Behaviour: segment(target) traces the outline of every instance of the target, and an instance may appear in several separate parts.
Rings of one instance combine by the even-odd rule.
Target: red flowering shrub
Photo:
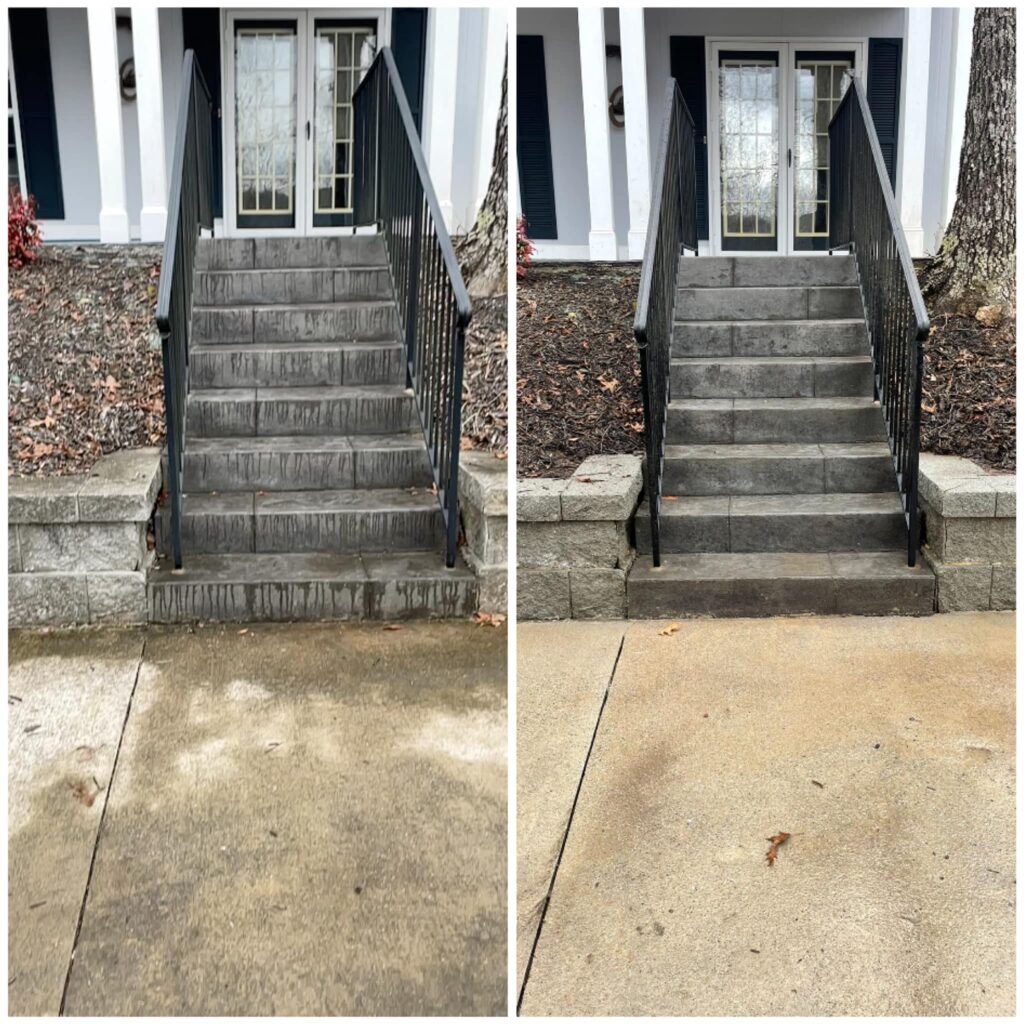
[[[525,218],[520,217],[517,222],[517,264],[516,273],[519,278],[525,277],[526,267],[531,261],[535,248],[526,233],[526,225]]]
[[[10,268],[21,268],[36,259],[42,244],[41,232],[36,217],[36,203],[33,196],[24,198],[17,189],[11,188],[9,192],[8,233],[8,260]]]

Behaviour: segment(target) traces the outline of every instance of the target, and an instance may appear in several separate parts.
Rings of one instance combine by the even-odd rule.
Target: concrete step
[[[332,270],[339,267],[384,267],[387,259],[382,236],[374,235],[304,238],[212,239],[201,239],[198,246],[196,270],[249,270],[253,269],[320,268]]]
[[[186,554],[273,553],[328,552],[339,553],[434,549],[442,540],[442,520],[437,498],[427,488],[378,490],[374,489],[325,490],[273,492],[186,493],[183,503],[182,544]],[[157,543],[160,554],[169,552],[170,513],[164,504],[157,514]]]
[[[811,286],[807,287],[676,287],[675,321],[811,320],[861,318],[863,313],[859,288],[852,286]]]
[[[346,343],[318,342],[265,343],[200,345],[190,352],[190,381],[193,388],[229,388],[233,387],[403,384],[405,379],[404,347],[398,342],[376,342]]]
[[[391,300],[324,303],[296,303],[269,305],[206,307],[194,309],[192,321],[192,345],[203,345],[327,341],[398,340],[398,319],[396,304]]]
[[[659,521],[662,552],[821,552],[903,550],[906,543],[906,527],[899,495],[894,492],[858,494],[812,494],[686,497],[661,502]],[[637,512],[636,535],[638,552],[651,553],[649,504],[645,501]]]
[[[830,256],[752,256],[680,258],[676,285],[682,287],[738,287],[819,286],[854,285],[858,284],[855,258],[848,255]]]
[[[676,399],[670,403],[668,411],[667,441],[671,444],[835,443],[881,441],[886,437],[880,406],[871,397],[841,397]]]
[[[193,438],[185,452],[184,485],[187,492],[225,491],[296,491],[325,489],[431,487],[432,476],[424,440],[420,432],[414,431],[407,434],[332,436],[282,436],[239,438]]]
[[[671,364],[671,392],[674,398],[774,398],[862,396],[872,394],[872,362],[868,355],[833,357],[738,357],[732,356],[674,359]]]
[[[852,318],[783,320],[711,321],[687,321],[674,323],[671,353],[673,357],[700,357],[723,356],[750,357],[781,356],[836,356],[863,355],[869,352],[866,329],[860,314]]]
[[[386,266],[370,267],[347,267],[336,269],[209,270],[197,271],[194,298],[195,307],[310,303],[326,303],[361,300],[387,300],[393,297],[390,274]]]
[[[187,449],[195,437],[217,437],[380,434],[409,432],[417,424],[412,392],[395,385],[360,386],[280,387],[201,389],[190,392],[187,403]]]
[[[841,444],[776,444],[666,445],[662,493],[668,495],[757,495],[888,492],[895,489],[895,474],[886,442]]]
[[[847,553],[674,554],[665,556],[660,567],[654,567],[649,556],[638,556],[627,577],[627,602],[629,618],[648,618],[699,616],[733,617],[814,614],[891,614],[924,615],[934,611],[935,577],[927,566],[907,567],[905,551]]]
[[[161,560],[147,582],[150,622],[233,621],[403,620],[417,618],[470,616],[477,606],[477,585],[473,574],[461,563],[451,569],[444,568],[442,557],[430,551],[375,555],[283,554],[198,555],[187,558],[181,572],[172,572],[171,563]]]

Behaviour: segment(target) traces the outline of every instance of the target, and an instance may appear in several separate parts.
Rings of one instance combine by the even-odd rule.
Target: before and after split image
[[[18,1017],[1013,1017],[1016,1013],[1016,9],[1012,7],[557,6],[521,3],[390,8],[305,8],[283,3],[247,7],[13,6],[8,11],[7,471],[7,1015]]]

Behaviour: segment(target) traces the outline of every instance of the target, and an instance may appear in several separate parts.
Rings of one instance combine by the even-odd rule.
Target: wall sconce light
[[[611,123],[615,128],[622,128],[625,122],[624,109],[623,90],[621,86],[617,86],[612,91],[609,98],[609,106],[608,110]]]
[[[136,97],[136,82],[134,64],[134,59],[130,57],[120,64],[119,73],[119,80],[120,92],[122,99],[128,102],[134,101]]]

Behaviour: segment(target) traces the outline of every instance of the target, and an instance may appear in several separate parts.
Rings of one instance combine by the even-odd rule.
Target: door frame
[[[315,18],[376,21],[378,46],[390,45],[391,15],[389,8],[221,8],[221,28],[223,193],[223,237],[267,237],[343,236],[366,230],[352,225],[313,227],[313,139],[306,137],[306,122],[312,119],[314,81],[310,71],[313,46],[313,23]],[[237,226],[234,129],[235,82],[234,77],[234,25],[239,20],[295,20],[297,35],[297,52],[295,206],[295,226],[291,228],[241,228]]]
[[[866,83],[868,39],[864,37],[848,38],[798,38],[776,39],[714,36],[705,39],[706,94],[708,101],[708,186],[710,255],[755,256],[795,255],[793,212],[794,172],[786,157],[795,136],[795,98],[792,87],[794,52],[809,50],[831,50],[855,53],[854,73]],[[779,93],[779,152],[777,250],[722,251],[721,224],[720,152],[718,73],[719,53],[723,50],[762,51],[778,53],[780,72]],[[798,255],[828,255],[827,251],[815,252],[801,250]]]

